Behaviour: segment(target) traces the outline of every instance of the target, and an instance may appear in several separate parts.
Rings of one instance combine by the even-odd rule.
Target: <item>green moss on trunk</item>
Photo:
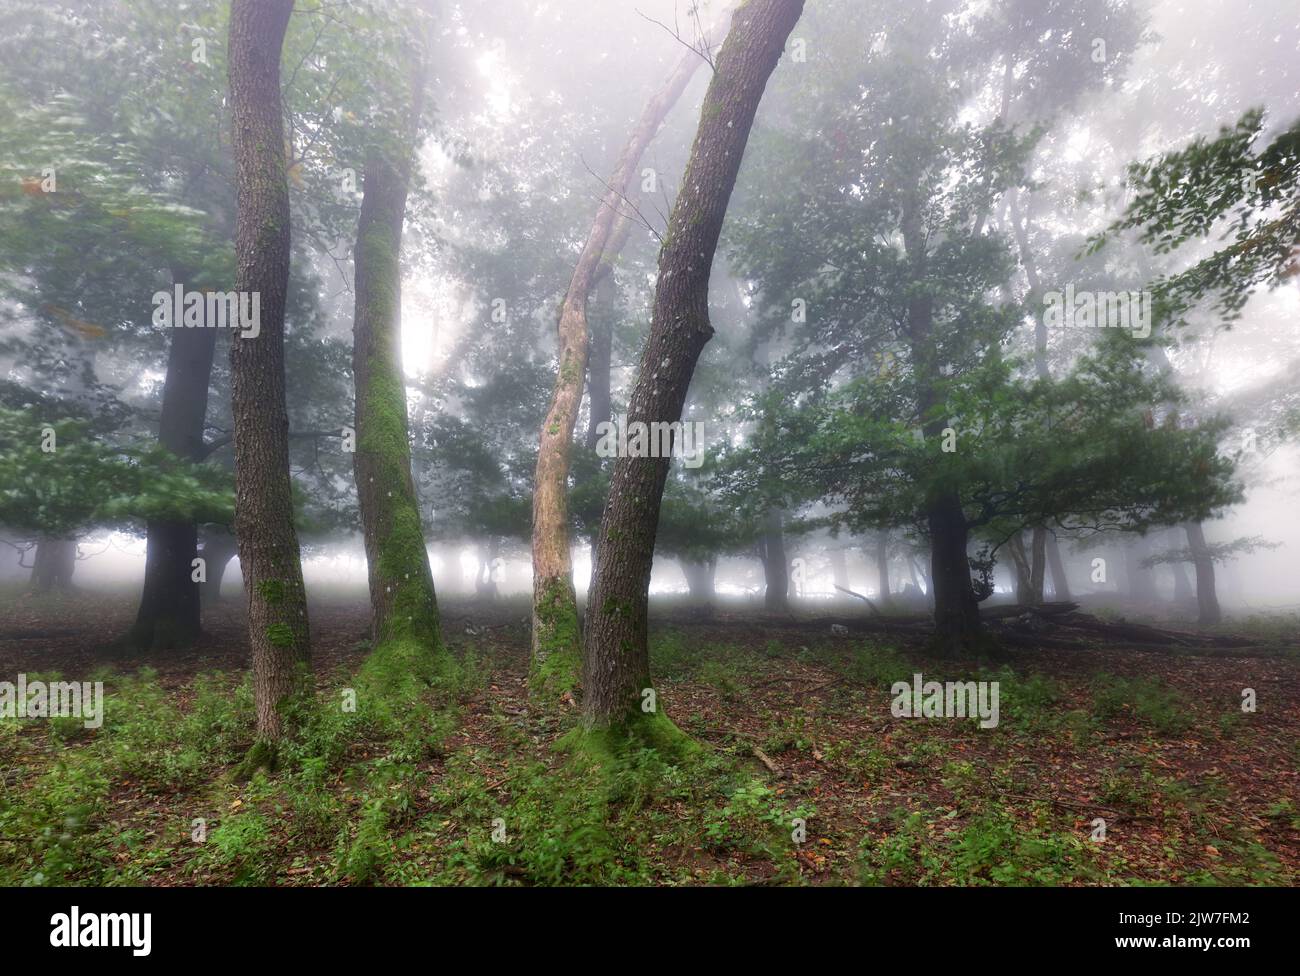
[[[548,697],[559,696],[578,687],[581,674],[581,638],[576,598],[572,585],[566,579],[554,578],[540,583],[541,593],[534,607],[535,621],[530,683],[534,693]]]

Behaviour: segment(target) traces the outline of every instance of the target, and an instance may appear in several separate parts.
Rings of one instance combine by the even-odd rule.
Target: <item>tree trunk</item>
[[[1030,569],[1029,586],[1029,605],[1036,606],[1043,603],[1046,566],[1046,551],[1047,531],[1041,527],[1035,527],[1031,533]]]
[[[713,332],[708,316],[708,283],[717,243],[758,104],[768,79],[803,8],[803,0],[750,0],[737,10],[704,99],[700,124],[660,253],[650,332],[629,404],[629,422],[679,422],[695,364]],[[650,734],[651,741],[668,745],[682,738],[652,699],[647,645],[648,589],[657,525],[670,458],[620,457],[615,464],[597,546],[595,583],[588,604],[583,661],[583,714],[585,730],[606,732],[634,728]]]
[[[876,564],[878,580],[878,598],[883,601],[888,600],[891,595],[890,587],[888,561],[888,534],[887,530],[881,530],[877,535],[876,556]]]
[[[1069,585],[1060,551],[1059,543],[1055,535],[1048,533],[1046,540],[1046,547],[1047,559],[1051,574],[1054,600],[1058,602],[1069,602],[1071,598]]]
[[[294,0],[232,0],[228,54],[238,208],[235,239],[236,291],[260,296],[260,330],[256,338],[231,337],[231,371],[236,495],[235,528],[247,597],[258,741],[248,758],[245,773],[262,764],[274,765],[274,746],[285,733],[282,710],[289,699],[308,692],[311,685],[309,630],[290,479],[284,363],[284,314],[290,258],[290,220],[279,58]]]
[[[1198,608],[1198,624],[1205,626],[1218,624],[1222,619],[1216,591],[1214,561],[1205,539],[1203,528],[1201,522],[1188,522],[1184,526],[1192,556],[1196,575],[1196,588]]]
[[[832,570],[832,577],[834,585],[846,589],[851,589],[847,564],[847,553],[844,548],[834,547],[829,550],[829,558]]]
[[[71,589],[72,585],[71,581],[75,570],[77,547],[76,539],[60,539],[47,537],[39,540],[33,559],[31,578],[31,587],[38,592],[48,592],[56,589],[61,590]]]
[[[226,571],[231,561],[237,553],[238,549],[234,536],[224,530],[212,529],[203,534],[202,547],[199,554],[205,561],[206,581],[200,584],[201,601],[204,606],[209,606],[221,600],[221,586]]]
[[[585,444],[587,450],[594,451],[600,439],[599,428],[602,423],[610,422],[612,413],[611,394],[612,344],[614,322],[617,317],[617,291],[612,273],[605,273],[596,291],[596,300],[599,311],[592,323],[590,354],[588,366],[588,386],[589,422]]]
[[[600,204],[561,307],[558,325],[558,371],[545,420],[541,428],[533,494],[532,553],[533,585],[532,618],[532,669],[535,685],[561,691],[574,686],[580,669],[581,641],[572,571],[567,497],[573,435],[587,367],[589,336],[586,304],[601,267],[607,275],[615,254],[607,253],[625,195],[643,153],[704,59],[692,50],[683,56],[658,92],[649,100],[622,152]]]
[[[354,470],[366,555],[371,608],[372,651],[366,666],[387,694],[395,681],[404,681],[413,668],[425,681],[435,680],[444,653],[436,597],[411,466],[405,384],[401,358],[400,304],[401,284],[400,254],[415,131],[414,125],[401,159],[396,162],[373,147],[367,155],[355,253],[355,305],[353,335],[356,446]],[[413,118],[420,117],[422,74],[417,74]]]
[[[682,558],[680,565],[688,587],[690,602],[697,607],[712,608],[715,596],[714,582],[717,558],[710,558],[702,561],[698,561]]]
[[[1154,569],[1142,566],[1142,562],[1150,555],[1150,539],[1140,536],[1132,545],[1125,548],[1125,573],[1129,598],[1136,604],[1150,608],[1155,606],[1158,601],[1154,580]]]
[[[945,652],[957,652],[967,648],[981,632],[978,604],[972,587],[970,565],[968,559],[968,524],[956,493],[944,493],[930,506],[927,521],[931,542],[931,578],[938,647]]]
[[[143,590],[135,622],[125,638],[127,643],[143,650],[189,647],[200,635],[200,584],[194,580],[193,563],[196,553],[198,532],[195,521],[150,520],[147,525],[147,548]],[[204,427],[217,330],[210,328],[184,328],[172,330],[163,394],[158,443],[180,459],[192,461],[204,458]]]
[[[783,539],[783,525],[782,514],[778,509],[772,508],[767,511],[763,541],[763,562],[765,578],[764,606],[770,612],[788,612],[789,582],[788,564]]]

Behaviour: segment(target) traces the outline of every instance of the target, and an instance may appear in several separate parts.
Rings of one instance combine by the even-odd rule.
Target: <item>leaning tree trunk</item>
[[[286,733],[282,711],[290,700],[309,692],[311,685],[309,630],[291,487],[284,361],[284,315],[290,256],[290,220],[280,83],[280,56],[294,0],[232,0],[228,53],[237,198],[235,290],[260,295],[260,331],[256,338],[231,338],[231,377],[236,496],[235,529],[247,598],[258,739],[244,767],[247,773],[260,764],[274,765],[275,745]]]
[[[1206,541],[1202,525],[1199,521],[1187,522],[1184,527],[1192,556],[1196,577],[1196,589],[1198,609],[1198,623],[1205,626],[1218,624],[1221,620],[1221,612],[1217,598],[1214,561]]]
[[[735,14],[703,102],[701,121],[660,252],[650,331],[629,403],[629,423],[679,422],[695,364],[712,334],[708,311],[708,286],[712,263],[726,211],[759,101],[789,34],[802,11],[803,0],[748,0]],[[583,732],[597,734],[587,741],[614,744],[627,740],[619,733],[634,732],[664,747],[682,743],[681,735],[658,707],[651,684],[647,639],[648,588],[661,502],[670,459],[624,457],[616,461],[598,538],[594,587],[588,602],[583,661]]]
[[[704,59],[702,54],[693,50],[683,56],[658,92],[650,99],[625,146],[610,179],[560,309],[558,328],[558,373],[540,435],[533,494],[532,553],[533,590],[532,613],[532,674],[536,687],[564,691],[576,683],[580,669],[581,641],[572,571],[567,496],[573,435],[587,367],[589,338],[586,303],[599,273],[607,273],[615,254],[606,252],[615,242],[615,229],[628,187],[642,155]]]
[[[400,344],[400,251],[412,159],[410,145],[398,163],[373,148],[367,156],[355,254],[355,301],[353,356],[356,436],[354,470],[366,552],[371,606],[372,653],[365,667],[380,682],[382,694],[414,675],[432,682],[447,659],[441,636],[437,603],[410,463],[409,431]],[[417,117],[421,100],[417,90],[415,98]]]
[[[600,439],[599,429],[602,423],[610,422],[612,416],[611,393],[612,345],[613,326],[617,316],[617,293],[612,272],[606,271],[596,289],[596,304],[600,311],[592,323],[588,376],[589,421],[585,442],[586,449],[594,452]],[[623,220],[624,226],[630,226],[630,221]]]
[[[141,649],[168,649],[190,646],[200,634],[200,584],[192,570],[199,538],[195,520],[154,520],[148,522],[144,585],[136,619],[125,641]],[[190,461],[201,460],[205,453],[203,436],[217,331],[211,328],[185,328],[172,330],[164,387],[158,443],[176,457]],[[204,559],[204,576],[213,570]]]

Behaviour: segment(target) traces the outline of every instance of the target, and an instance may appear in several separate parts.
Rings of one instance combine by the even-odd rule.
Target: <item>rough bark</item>
[[[1192,555],[1196,579],[1196,590],[1198,609],[1198,623],[1205,626],[1218,624],[1221,620],[1221,612],[1217,597],[1214,560],[1207,544],[1201,522],[1194,521],[1185,523],[1184,528]]]
[[[391,692],[414,676],[432,682],[444,657],[437,602],[410,462],[409,430],[400,334],[401,245],[412,160],[409,144],[398,161],[374,148],[367,154],[355,253],[355,305],[353,335],[356,446],[354,469],[366,555],[371,608],[372,651],[365,668],[379,683],[381,692]]]
[[[601,267],[607,271],[615,255],[608,252],[632,177],[645,150],[704,59],[694,50],[683,55],[661,88],[650,98],[624,147],[603,196],[560,309],[558,325],[558,370],[547,413],[541,428],[533,494],[532,549],[533,592],[532,615],[532,673],[537,684],[557,689],[572,687],[578,675],[581,651],[575,589],[573,585],[567,497],[573,435],[587,367],[589,339],[586,304]]]
[[[760,98],[792,28],[802,12],[803,0],[750,0],[737,10],[704,100],[700,124],[660,253],[650,332],[628,408],[629,422],[679,422],[689,383],[700,354],[713,332],[708,315],[708,284],[719,235]],[[644,711],[651,682],[647,644],[648,587],[661,502],[670,459],[621,457],[615,464],[597,546],[595,583],[588,604],[583,656],[584,730],[609,743],[609,732],[636,730],[657,743],[680,742],[681,736],[658,705],[654,712]]]
[[[235,247],[237,292],[260,294],[260,332],[256,338],[231,338],[232,409],[236,491],[235,528],[246,592],[257,720],[257,744],[248,759],[249,767],[274,761],[274,744],[284,736],[283,706],[310,688],[310,650],[308,620],[291,492],[284,364],[284,314],[290,255],[290,220],[280,83],[280,56],[294,0],[232,0],[228,53],[237,197]]]
[[[190,646],[200,634],[200,584],[194,580],[192,562],[196,554],[198,533],[195,521],[150,520],[147,525],[147,548],[143,590],[135,622],[126,637],[127,643],[142,649],[168,649]],[[172,329],[163,394],[158,443],[178,458],[191,461],[201,460],[206,454],[203,440],[209,385],[216,343],[216,330],[211,328]]]

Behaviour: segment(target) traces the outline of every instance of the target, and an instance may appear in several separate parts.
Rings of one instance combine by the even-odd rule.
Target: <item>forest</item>
[[[1294,887],[1300,876],[1300,9],[1284,0],[0,0],[0,887],[600,886]]]

